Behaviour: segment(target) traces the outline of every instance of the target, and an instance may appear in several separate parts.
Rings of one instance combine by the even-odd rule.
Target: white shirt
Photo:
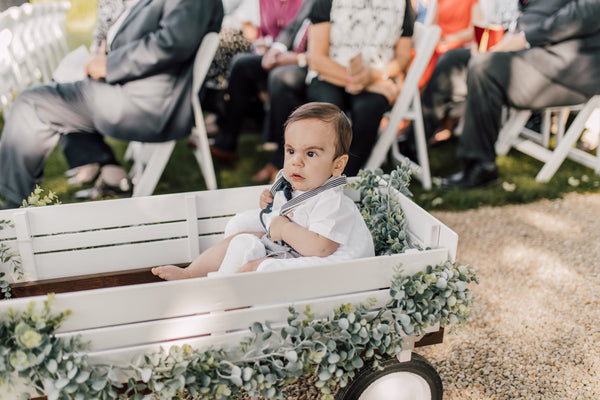
[[[274,270],[285,267],[327,263],[374,256],[374,248],[371,235],[357,207],[352,200],[343,193],[342,187],[337,187],[323,192],[311,198],[294,209],[288,216],[292,221],[339,244],[337,250],[328,257],[304,257],[283,259],[271,258],[264,261],[258,267],[258,271]],[[239,232],[266,232],[259,220],[260,210],[251,210],[238,214],[230,220],[226,227],[225,232],[226,237]],[[278,215],[281,208],[287,201],[282,192],[276,192],[273,204],[273,211],[269,214],[263,214],[264,221],[268,229],[273,218]],[[227,252],[244,252],[248,245],[247,241],[240,241],[239,247],[232,241]],[[294,190],[293,197],[303,193]]]

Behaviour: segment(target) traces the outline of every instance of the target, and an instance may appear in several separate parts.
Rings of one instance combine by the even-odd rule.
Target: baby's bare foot
[[[163,266],[152,268],[151,272],[162,279],[167,280],[177,280],[190,278],[188,272],[185,268],[181,268],[174,265],[166,265]]]

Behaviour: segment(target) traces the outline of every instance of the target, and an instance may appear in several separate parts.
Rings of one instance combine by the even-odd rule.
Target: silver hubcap
[[[359,398],[359,400],[431,400],[431,392],[428,383],[420,376],[410,372],[395,372],[384,376],[376,380],[366,388]]]

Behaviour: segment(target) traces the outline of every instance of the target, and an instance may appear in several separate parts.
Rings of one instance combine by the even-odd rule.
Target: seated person
[[[517,21],[517,32],[505,34],[502,40],[487,52],[457,60],[456,68],[467,68],[465,85],[467,90],[465,120],[457,151],[459,156],[464,160],[464,170],[441,181],[444,188],[469,188],[489,185],[497,181],[499,175],[496,163],[495,143],[501,126],[502,106],[526,109],[541,109],[547,107],[579,104],[600,93],[600,26],[597,22],[600,17],[600,2],[596,0],[529,0],[521,2],[522,13]]]
[[[130,141],[158,142],[176,139],[189,135],[194,120],[190,98],[194,57],[205,34],[220,29],[223,13],[222,1],[218,0],[147,0],[135,2],[111,27],[107,35],[107,53],[93,56],[85,67],[89,78],[71,83],[38,85],[26,89],[19,94],[9,114],[0,139],[0,192],[8,201],[6,207],[18,207],[23,199],[29,195],[41,179],[46,159],[62,135],[88,136],[94,139],[93,145],[100,159],[102,154],[112,158],[111,150],[103,140],[104,136]]]
[[[374,256],[374,249],[371,235],[361,214],[352,200],[342,192],[346,179],[342,174],[348,160],[348,152],[352,138],[350,123],[344,113],[332,104],[320,103],[308,103],[293,112],[286,123],[285,134],[285,160],[284,167],[272,188],[263,192],[260,197],[261,210],[257,209],[241,213],[232,218],[226,227],[224,240],[200,254],[190,265],[183,269],[172,265],[153,268],[152,273],[166,280],[172,280],[205,276],[211,272],[227,273],[271,270],[289,266],[306,265]]]
[[[275,42],[271,44],[266,52],[243,53],[236,56],[232,61],[227,92],[228,98],[225,104],[225,112],[217,121],[221,132],[210,149],[214,158],[231,163],[237,159],[237,146],[248,104],[251,98],[267,89],[267,84],[270,74],[281,68],[289,68],[298,69],[299,64],[306,63],[304,56],[305,46],[304,36],[307,26],[305,21],[308,15],[314,0],[304,0],[301,5],[298,1],[290,2],[290,7],[286,9],[288,13],[284,28],[274,29],[270,20],[279,15],[274,13],[272,7],[266,7],[266,1],[261,2],[261,31],[270,28],[271,35],[277,34]],[[303,80],[304,76],[300,73],[294,80]],[[278,17],[278,27],[281,22]],[[287,118],[288,113],[282,118]]]
[[[232,9],[225,8],[225,14],[219,35],[220,42],[210,67],[206,75],[204,84],[206,88],[217,89],[226,89],[229,75],[229,66],[232,59],[236,54],[252,51],[252,42],[258,38],[258,27],[260,23],[259,6],[259,0],[243,0],[233,5]],[[208,109],[212,105],[208,104]]]
[[[307,96],[308,101],[320,101],[332,103],[343,109],[349,109],[352,118],[353,140],[345,173],[350,176],[356,175],[369,156],[377,138],[379,124],[384,113],[390,109],[390,104],[395,100],[403,81],[411,59],[412,39],[414,24],[414,12],[410,0],[383,0],[376,3],[368,1],[354,1],[350,2],[326,0],[317,0],[311,11],[308,46],[310,50]]]

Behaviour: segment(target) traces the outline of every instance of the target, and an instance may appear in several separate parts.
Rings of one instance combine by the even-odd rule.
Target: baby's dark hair
[[[334,159],[344,154],[348,154],[352,138],[352,130],[350,122],[348,118],[342,110],[334,104],[321,102],[310,102],[299,107],[290,115],[285,123],[284,128],[295,122],[308,119],[316,119],[332,125],[337,136],[337,140]]]

